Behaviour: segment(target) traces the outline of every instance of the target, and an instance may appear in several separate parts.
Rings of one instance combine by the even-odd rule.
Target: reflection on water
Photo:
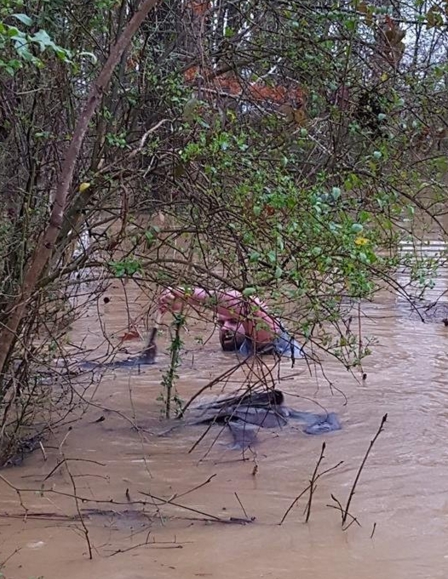
[[[5,564],[6,579],[27,579],[44,575],[45,579],[93,577],[100,579],[180,578],[209,577],[332,579],[446,578],[448,566],[448,548],[446,540],[448,386],[447,328],[442,325],[420,323],[397,310],[394,296],[386,293],[365,311],[364,332],[379,337],[379,344],[366,363],[367,380],[363,382],[330,360],[326,369],[328,379],[346,395],[347,400],[299,360],[292,371],[285,362],[281,375],[293,375],[280,386],[289,394],[287,404],[305,410],[317,410],[313,401],[340,414],[344,430],[321,437],[308,437],[298,428],[261,432],[259,446],[242,461],[240,455],[226,448],[227,434],[213,442],[219,432],[215,429],[190,453],[203,428],[176,429],[169,437],[156,436],[167,425],[161,421],[159,397],[161,375],[169,360],[161,341],[158,365],[133,374],[121,371],[110,372],[85,395],[94,403],[81,420],[59,431],[46,444],[47,461],[36,451],[21,468],[4,470],[2,474],[17,487],[37,490],[64,456],[68,461],[70,475],[61,465],[45,482],[46,488],[71,494],[75,484],[78,495],[90,501],[77,503],[84,512],[93,549],[93,561],[88,561],[86,542],[73,499],[62,494],[20,493],[28,518],[15,492],[2,483],[0,511],[11,515],[0,518],[1,535],[0,562],[19,549]],[[216,335],[200,347],[194,337],[205,334],[205,326],[199,324],[186,336],[187,348],[180,371],[179,392],[184,400],[235,362],[233,356],[220,352]],[[344,503],[362,458],[386,411],[389,417],[364,470],[351,509],[361,524],[342,532],[338,511],[329,507],[332,493]],[[292,501],[307,485],[325,439],[327,446],[322,470],[344,460],[343,465],[318,481],[309,525],[303,523],[304,496],[281,527],[277,524]],[[103,328],[108,335],[119,334],[127,322],[124,297],[116,287],[108,304],[100,304]],[[72,332],[71,341],[93,347],[103,340],[94,306]],[[245,517],[240,500],[248,517],[257,517],[252,525],[213,523],[213,517]],[[148,494],[196,509],[191,511],[160,503]],[[226,386],[232,390],[244,376],[240,370]],[[210,479],[209,483],[189,494],[181,495]],[[138,300],[130,300],[134,314],[139,310]],[[205,523],[197,511],[210,515]]]

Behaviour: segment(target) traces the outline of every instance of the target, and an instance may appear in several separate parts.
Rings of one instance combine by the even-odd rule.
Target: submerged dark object
[[[121,360],[101,363],[102,362],[86,361],[81,363],[81,368],[90,370],[91,369],[102,368],[109,369],[132,368],[137,368],[139,371],[141,366],[156,364],[157,348],[155,341],[162,317],[160,310],[157,314],[156,319],[149,335],[147,344],[140,355]]]
[[[115,360],[108,362],[85,361],[80,364],[80,368],[88,370],[105,368],[103,369],[136,368],[147,365],[152,365],[156,362],[155,358],[157,352],[155,343],[149,343],[147,347],[138,356],[130,357],[124,360]]]
[[[20,466],[23,462],[27,455],[28,455],[35,451],[40,445],[42,438],[42,434],[39,433],[24,439],[18,444],[14,454],[7,459],[4,463],[0,464],[0,468],[12,466]]]
[[[248,392],[239,396],[233,396],[210,403],[206,403],[196,407],[195,411],[203,414],[192,422],[192,424],[224,425],[228,427],[233,437],[234,443],[233,448],[244,450],[256,442],[258,432],[260,428],[281,428],[287,425],[289,419],[296,420],[305,424],[304,433],[312,435],[322,434],[342,429],[336,413],[332,413],[314,414],[316,413],[298,411],[284,405],[284,395],[282,391],[274,389],[263,392]]]

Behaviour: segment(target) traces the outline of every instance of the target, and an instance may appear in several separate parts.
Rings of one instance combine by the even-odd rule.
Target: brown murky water
[[[321,437],[307,436],[292,426],[280,432],[263,431],[255,453],[242,456],[226,447],[227,433],[211,445],[218,431],[214,429],[194,451],[188,452],[203,430],[200,426],[176,431],[169,437],[156,436],[165,426],[160,419],[160,377],[169,360],[162,344],[158,365],[143,370],[141,374],[119,370],[107,372],[100,384],[87,390],[85,397],[94,402],[82,420],[58,431],[46,443],[47,461],[38,450],[21,467],[4,470],[1,474],[16,487],[30,490],[20,494],[28,513],[27,518],[16,493],[1,481],[0,512],[9,514],[0,518],[0,562],[11,556],[2,569],[7,579],[25,579],[42,576],[46,579],[125,579],[209,577],[213,578],[336,579],[445,579],[448,575],[448,448],[446,444],[448,424],[448,327],[411,320],[393,295],[387,294],[365,311],[364,331],[379,337],[379,344],[365,366],[368,377],[363,384],[332,361],[326,366],[327,375],[349,400],[330,388],[322,376],[311,374],[304,363],[298,362],[294,371],[283,365],[282,376],[302,372],[281,384],[283,389],[305,399],[290,397],[287,402],[298,409],[316,409],[312,400],[340,414],[344,430]],[[188,349],[180,371],[179,392],[184,399],[234,363],[234,357],[220,353],[216,335],[202,347],[194,342],[198,328],[186,336]],[[332,493],[344,504],[365,450],[387,411],[389,419],[375,446],[364,471],[350,510],[361,523],[342,532],[339,513],[329,506]],[[293,499],[307,486],[324,440],[328,443],[322,468],[328,468],[343,460],[343,465],[319,481],[308,525],[303,523],[304,496],[282,526],[277,525]],[[247,525],[200,521],[200,514],[170,505],[160,506],[158,514],[146,492],[168,500],[205,482],[214,475],[207,485],[173,501],[219,518],[245,517],[235,493],[254,522]],[[121,331],[126,324],[125,301],[118,288],[101,312],[107,335]],[[88,314],[75,328],[71,340],[91,347],[102,340],[94,304]],[[84,514],[94,558],[90,562],[81,522],[69,519],[77,514],[76,503],[69,496],[39,493],[42,484],[61,493],[76,493],[90,502],[77,502]],[[43,481],[62,458],[68,458],[72,479],[63,467]],[[139,304],[131,298],[132,312],[139,312]],[[445,289],[442,277],[436,290]],[[102,515],[89,509],[103,509]]]

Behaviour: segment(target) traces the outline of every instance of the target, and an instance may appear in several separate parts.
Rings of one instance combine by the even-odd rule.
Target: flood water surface
[[[379,342],[363,367],[368,379],[352,375],[334,361],[325,362],[326,377],[300,359],[292,369],[282,361],[280,388],[288,393],[287,404],[299,410],[321,411],[318,405],[338,413],[344,429],[327,435],[308,436],[294,423],[279,431],[260,430],[258,446],[244,455],[229,448],[230,436],[216,426],[195,446],[205,427],[197,426],[176,429],[164,437],[159,434],[173,424],[161,418],[160,381],[168,366],[167,338],[162,339],[157,365],[136,371],[113,370],[83,392],[85,377],[75,378],[74,387],[90,404],[81,419],[58,429],[44,443],[46,458],[38,449],[20,467],[2,470],[0,504],[0,562],[7,559],[3,571],[7,579],[74,579],[92,577],[96,579],[191,578],[199,577],[248,579],[264,577],[290,579],[445,579],[448,575],[448,448],[446,444],[448,425],[448,327],[413,320],[387,293],[377,303],[366,308],[362,326],[366,335],[376,335]],[[205,326],[195,326],[186,337],[187,349],[179,372],[178,393],[184,401],[237,362],[232,355],[221,353],[216,334],[202,346],[195,341],[196,335],[208,336]],[[389,416],[364,468],[349,510],[357,521],[344,531],[334,497],[344,506],[361,462],[386,412]],[[308,485],[325,440],[326,448],[320,471],[342,464],[317,481],[309,524],[303,521],[309,494],[305,493],[281,526],[280,521],[291,503]],[[106,334],[113,335],[126,327],[126,306],[118,289],[101,313]],[[70,340],[91,348],[102,341],[95,308],[75,326]],[[225,391],[235,389],[246,377],[240,369],[230,379]],[[87,531],[93,559],[88,559]],[[221,383],[211,393],[222,393]],[[39,493],[42,486],[55,492]],[[140,305],[131,301],[136,313]],[[137,351],[137,341],[129,347]]]

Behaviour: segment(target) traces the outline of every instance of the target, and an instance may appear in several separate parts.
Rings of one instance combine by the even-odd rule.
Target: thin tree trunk
[[[68,148],[58,180],[53,207],[47,227],[38,242],[29,264],[25,272],[20,293],[12,302],[7,309],[9,313],[4,326],[0,331],[0,377],[4,372],[4,367],[11,347],[14,343],[20,323],[23,317],[28,302],[31,297],[41,275],[52,254],[57,237],[62,224],[67,197],[82,144],[87,133],[89,124],[98,105],[108,85],[114,70],[134,35],[149,12],[156,4],[158,0],[144,0],[113,47],[107,60],[97,79],[91,86],[86,103],[75,128],[72,140]]]

